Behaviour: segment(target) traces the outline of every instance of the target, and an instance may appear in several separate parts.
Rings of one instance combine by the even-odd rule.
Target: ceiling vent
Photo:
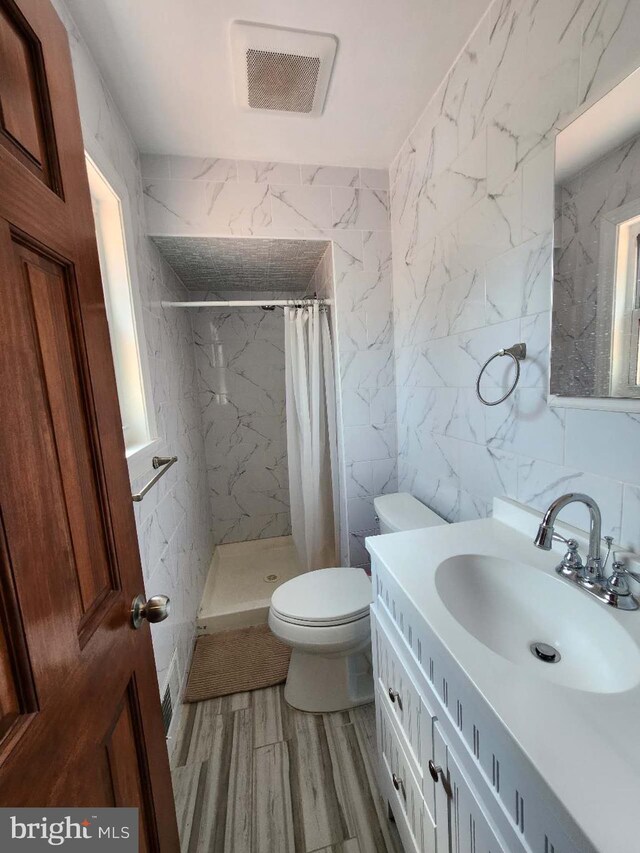
[[[246,109],[267,111],[288,114],[320,115],[323,110],[337,47],[337,39],[334,35],[287,29],[240,21],[231,23],[231,41],[236,97],[238,104]]]

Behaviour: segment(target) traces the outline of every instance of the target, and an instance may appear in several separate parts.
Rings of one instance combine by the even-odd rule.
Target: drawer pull
[[[452,790],[448,779],[441,766],[436,766],[432,760],[429,760],[428,765],[429,772],[434,782],[436,783],[440,780],[441,781],[446,794],[448,798],[452,798]]]
[[[392,773],[392,781],[395,789],[400,792],[406,801],[406,792],[404,784],[402,780],[394,773]]]
[[[401,711],[403,709],[401,696],[400,696],[399,692],[390,687],[389,686],[388,693],[391,702],[394,703],[397,701],[398,706]]]

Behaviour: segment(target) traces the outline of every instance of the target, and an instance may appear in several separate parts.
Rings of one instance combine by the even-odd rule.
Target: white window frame
[[[130,309],[132,314],[142,397],[144,425],[138,425],[142,440],[138,443],[127,448],[126,456],[131,482],[152,468],[152,457],[160,453],[162,442],[158,435],[152,392],[151,375],[148,362],[147,351],[143,321],[143,310],[139,280],[137,275],[136,264],[132,262],[131,252],[136,244],[128,190],[123,180],[99,145],[94,141],[92,145],[85,148],[85,156],[111,189],[119,204],[126,272],[129,284]],[[109,314],[109,294],[105,291],[105,300]],[[118,357],[114,351],[114,358]]]
[[[629,397],[640,397],[640,366],[638,354],[639,339],[640,309],[638,282],[638,239],[640,235],[640,204],[636,203],[638,215],[617,225],[615,289],[612,336],[612,347],[611,390],[613,394]]]

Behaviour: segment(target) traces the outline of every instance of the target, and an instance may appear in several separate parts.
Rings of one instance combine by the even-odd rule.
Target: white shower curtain
[[[317,304],[300,308],[285,307],[285,340],[287,440],[292,534],[303,567],[306,571],[336,565],[338,528],[338,491],[335,394],[332,347],[327,312]]]

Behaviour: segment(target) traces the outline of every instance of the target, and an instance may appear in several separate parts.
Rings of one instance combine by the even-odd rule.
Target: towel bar
[[[152,464],[155,469],[162,469],[137,493],[132,495],[132,499],[135,503],[141,501],[148,492],[162,477],[174,463],[178,461],[178,456],[164,457],[154,456],[152,460]]]

